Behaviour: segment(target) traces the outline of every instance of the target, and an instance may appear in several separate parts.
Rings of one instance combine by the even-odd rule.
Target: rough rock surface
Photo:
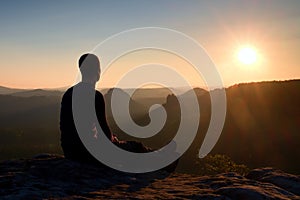
[[[59,155],[42,154],[30,159],[13,160],[5,161],[0,163],[0,199],[108,199],[174,199],[224,199],[228,200],[233,199],[300,199],[300,176],[288,174],[281,171],[269,168],[256,169],[252,171],[245,177],[239,175],[235,173],[228,173],[211,176],[199,176],[175,173],[171,174],[161,171],[144,174],[127,174],[90,165],[70,161]]]

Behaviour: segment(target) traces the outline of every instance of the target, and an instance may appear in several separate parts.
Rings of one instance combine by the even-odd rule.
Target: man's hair
[[[88,54],[83,54],[80,58],[78,64],[83,77],[90,78],[94,76],[100,69],[100,64],[99,60],[97,56],[93,54],[87,53]]]
[[[87,53],[88,54],[84,54],[80,57],[79,62],[79,67],[80,69],[83,65],[85,61],[86,62],[89,64],[98,65],[100,65],[100,64],[99,60],[97,56],[93,54]]]

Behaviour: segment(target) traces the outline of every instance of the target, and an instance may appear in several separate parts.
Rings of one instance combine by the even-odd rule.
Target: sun
[[[247,46],[248,47],[244,47],[239,50],[237,54],[237,57],[240,62],[246,65],[250,65],[255,63],[257,60],[257,52],[255,48]]]

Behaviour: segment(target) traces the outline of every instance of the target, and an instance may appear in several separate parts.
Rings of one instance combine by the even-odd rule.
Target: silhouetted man
[[[79,97],[80,106],[79,113],[76,113],[83,116],[83,120],[78,122],[88,131],[84,132],[85,136],[92,137],[96,139],[101,139],[102,134],[98,135],[96,124],[100,124],[101,128],[108,139],[120,148],[129,151],[137,153],[145,153],[153,150],[145,146],[141,142],[131,141],[120,141],[112,134],[106,121],[105,108],[105,104],[103,96],[99,91],[95,90],[95,86],[100,77],[100,63],[98,57],[93,54],[83,54],[79,60],[79,66],[82,77],[82,81],[67,90],[63,96],[61,104],[60,122],[61,138],[61,144],[65,157],[72,160],[96,164],[100,164],[97,159],[94,158],[85,147],[80,138],[77,131],[74,120],[73,103],[76,104],[78,99],[73,102],[73,92],[77,95],[79,90]],[[168,166],[162,169],[172,173],[177,166],[178,160],[177,160]],[[86,105],[95,105],[95,109],[85,106]],[[94,104],[90,104],[93,97],[95,97]],[[96,111],[96,117],[92,114]],[[86,99],[84,95],[88,96]]]
[[[103,96],[99,91],[95,90],[95,85],[100,77],[100,63],[98,57],[93,54],[83,54],[79,60],[79,66],[82,77],[82,81],[76,85],[68,89],[63,96],[61,104],[60,122],[61,138],[61,145],[66,158],[79,161],[90,162],[98,162],[88,151],[83,144],[79,136],[75,125],[73,112],[72,108],[73,108],[72,100],[74,88],[83,96],[83,102],[86,100],[85,95],[92,97],[95,96],[95,107],[97,119],[89,118],[89,112],[85,108],[81,108],[81,112],[87,112],[81,114],[87,114],[88,118],[78,122],[85,125],[87,131],[85,134],[89,137],[94,137],[97,139],[103,135],[98,135],[96,125],[98,121],[106,137],[116,145],[123,149],[133,152],[139,153],[152,151],[149,148],[145,147],[142,143],[134,141],[120,141],[112,134],[106,121],[105,108],[105,104]],[[83,103],[82,106],[84,107],[85,103]]]
[[[85,54],[80,57],[79,61],[79,65],[80,71],[82,75],[82,81],[76,85],[68,89],[63,96],[61,104],[60,122],[61,138],[61,144],[65,157],[73,160],[84,161],[95,161],[94,157],[90,155],[80,139],[76,129],[73,116],[72,105],[72,96],[74,87],[78,87],[82,91],[92,92],[95,96],[95,105],[96,115],[100,125],[103,131],[108,138],[112,141],[113,137],[107,123],[105,113],[105,104],[104,99],[102,95],[99,91],[95,90],[95,83],[99,80],[100,76],[100,63],[97,56],[93,54]],[[94,134],[94,137],[98,137],[97,132],[95,125],[96,122],[91,122],[89,127],[90,132],[85,134]]]

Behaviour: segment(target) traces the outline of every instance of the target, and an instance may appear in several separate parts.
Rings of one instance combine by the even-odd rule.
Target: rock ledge
[[[61,155],[41,154],[31,159],[9,160],[0,163],[0,199],[108,199],[124,199],[128,198],[141,199],[169,199],[173,198],[182,199],[271,199],[300,199],[300,176],[288,174],[284,172],[270,168],[264,168],[252,170],[246,177],[241,176],[235,173],[228,173],[211,176],[197,176],[177,173],[169,174],[163,171],[159,171],[145,174],[128,174],[86,164],[77,163],[66,159]]]

